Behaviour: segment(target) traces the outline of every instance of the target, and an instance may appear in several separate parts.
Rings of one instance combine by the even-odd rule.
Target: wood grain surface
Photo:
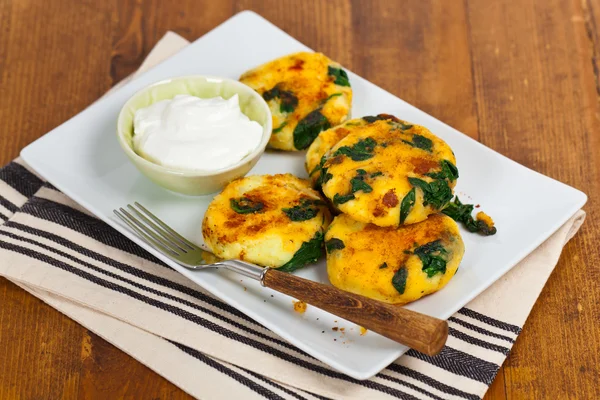
[[[323,52],[360,75],[516,161],[586,192],[590,199],[585,208],[589,216],[580,232],[566,247],[560,261],[542,293],[512,351],[485,399],[600,399],[600,225],[596,217],[600,209],[600,135],[599,110],[600,3],[596,0],[520,0],[298,1],[286,0],[252,1],[236,0],[205,1],[111,0],[0,0],[0,161],[2,165],[18,155],[21,148],[82,110],[117,82],[136,69],[162,35],[170,29],[192,41],[239,11],[251,8],[309,46]],[[186,394],[133,359],[6,280],[0,279],[0,399],[188,399]]]

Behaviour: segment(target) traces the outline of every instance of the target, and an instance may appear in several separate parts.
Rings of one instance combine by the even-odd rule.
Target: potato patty
[[[272,148],[290,151],[307,149],[320,132],[345,121],[351,109],[352,91],[347,74],[340,65],[320,53],[300,52],[271,61],[246,72],[240,77],[240,81],[260,93],[270,106],[273,119],[273,131],[269,144]]]
[[[452,199],[458,173],[455,157],[451,149],[447,144],[424,127],[407,123],[389,115],[382,114],[376,117],[363,117],[369,124],[353,127],[352,132],[338,142],[322,159],[319,183],[324,193],[340,211],[359,221],[380,226],[396,226],[415,223],[425,220],[428,215],[438,212]]]
[[[320,163],[323,156],[342,139],[352,132],[356,126],[363,126],[369,123],[361,118],[349,120],[339,125],[320,133],[318,137],[313,142],[308,149],[306,156],[306,160],[305,167],[310,176],[311,181],[314,185],[319,181],[320,175]]]
[[[204,240],[216,256],[225,259],[242,259],[259,265],[280,268],[286,271],[292,271],[318,259],[322,253],[323,233],[331,221],[331,215],[323,200],[317,192],[311,188],[309,182],[288,174],[278,175],[250,176],[233,181],[211,202],[205,214],[202,229]]]
[[[334,286],[347,291],[392,304],[405,304],[437,291],[444,287],[455,274],[464,253],[464,245],[455,221],[449,217],[442,214],[431,215],[425,221],[415,224],[398,227],[381,227],[356,221],[343,213],[334,219],[325,236],[325,245],[327,252],[327,268],[329,279]]]

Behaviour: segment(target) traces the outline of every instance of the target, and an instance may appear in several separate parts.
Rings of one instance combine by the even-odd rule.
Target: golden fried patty
[[[438,212],[451,200],[458,175],[454,154],[447,144],[424,127],[407,123],[389,115],[382,114],[376,117],[363,117],[369,124],[352,127],[352,131],[325,154],[320,165],[321,170],[319,182],[324,193],[340,211],[359,221],[380,226],[396,226],[415,223],[425,220],[428,215]]]
[[[343,122],[347,117],[351,109],[352,91],[348,77],[340,65],[320,53],[301,52],[289,55],[269,62],[244,73],[240,78],[241,82],[256,90],[268,102],[273,118],[273,130],[269,145],[273,148],[290,151],[306,149],[318,135],[322,131]]]
[[[346,214],[335,217],[326,234],[325,243],[327,254],[327,268],[329,279],[334,286],[347,291],[392,304],[405,304],[437,291],[446,285],[450,279],[454,276],[464,254],[464,245],[455,221],[446,215],[440,214],[431,215],[425,221],[415,224],[398,227],[380,227],[355,221]]]
[[[355,118],[347,121],[339,125],[320,133],[318,137],[313,142],[308,149],[306,156],[306,160],[305,167],[310,176],[311,181],[314,185],[319,181],[320,175],[320,163],[323,156],[342,139],[352,132],[357,127],[366,125],[369,123],[361,118]]]
[[[233,181],[211,202],[204,217],[202,231],[205,242],[218,257],[226,259],[241,259],[257,264],[292,271],[318,259],[322,253],[323,233],[331,220],[331,215],[319,194],[311,188],[309,182],[289,174],[250,176]]]

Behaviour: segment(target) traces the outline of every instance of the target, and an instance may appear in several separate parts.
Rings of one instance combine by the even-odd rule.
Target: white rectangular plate
[[[189,271],[161,256],[132,234],[115,219],[112,210],[138,200],[188,238],[201,243],[201,219],[213,196],[187,197],[174,194],[157,187],[139,173],[122,152],[116,140],[116,120],[121,107],[136,91],[154,82],[177,76],[192,74],[218,75],[237,79],[245,70],[286,54],[309,49],[252,11],[238,14],[164,62],[110,94],[24,149],[21,154],[25,161],[51,183],[107,223],[201,286],[256,320],[301,349],[344,373],[358,379],[367,379],[383,369],[406,351],[405,347],[371,332],[361,337],[357,327],[312,307],[303,315],[293,312],[290,298],[260,287],[258,283],[219,271]],[[496,221],[498,234],[486,238],[463,231],[466,253],[458,273],[442,291],[410,304],[408,308],[444,319],[449,317],[494,282],[544,241],[585,204],[586,196],[581,192],[511,161],[353,73],[349,73],[354,92],[352,113],[355,117],[387,113],[426,127],[446,141],[454,150],[461,175],[456,192],[469,195],[464,200],[481,204]],[[266,153],[250,174],[281,173],[289,172],[305,178],[304,153]],[[316,281],[327,282],[325,262],[300,270],[299,275]],[[347,327],[342,340],[339,333],[332,331],[333,326]]]

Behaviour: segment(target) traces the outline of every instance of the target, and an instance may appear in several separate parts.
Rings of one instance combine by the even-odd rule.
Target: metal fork
[[[292,274],[281,272],[274,268],[262,267],[240,260],[222,260],[183,237],[138,202],[133,205],[129,204],[126,209],[112,210],[124,222],[145,242],[171,260],[184,267],[196,270],[217,267],[224,267],[260,282],[264,286],[285,294],[324,310],[428,355],[435,355],[444,347],[448,333],[448,325],[445,321],[398,306],[384,303],[338,289],[334,287],[301,278]]]

